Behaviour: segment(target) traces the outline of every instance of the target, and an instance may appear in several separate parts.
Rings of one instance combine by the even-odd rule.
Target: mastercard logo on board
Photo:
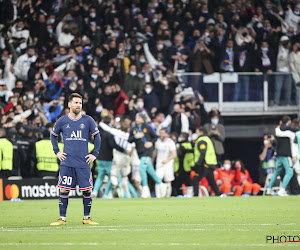
[[[5,194],[6,198],[10,200],[10,199],[14,198],[18,198],[19,196],[19,189],[17,185],[15,184],[11,184],[13,185],[8,184],[5,188]]]

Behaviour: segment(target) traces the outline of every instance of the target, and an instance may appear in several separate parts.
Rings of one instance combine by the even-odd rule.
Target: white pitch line
[[[244,247],[248,246],[253,247],[283,247],[283,245],[281,244],[266,244],[268,243],[262,244],[251,244],[247,243],[243,244],[239,244],[219,243],[119,243],[115,242],[105,243],[89,243],[83,242],[85,243],[0,243],[0,246],[218,246],[223,247],[227,246],[234,247]],[[282,243],[285,244],[289,244],[286,246],[291,247],[299,247],[300,245],[299,243]]]
[[[124,228],[135,227],[155,227],[182,226],[187,226],[185,227],[194,226],[290,226],[297,225],[297,223],[277,224],[278,223],[262,224],[186,224],[182,223],[184,224],[163,224],[147,225],[133,224],[121,225],[101,226],[102,225],[96,226],[91,227],[94,228],[119,228],[126,227]],[[34,228],[30,227],[20,228],[10,228],[0,227],[0,231],[3,229],[26,229],[30,230],[39,229],[58,229],[58,227],[48,226],[44,226],[46,227],[38,227]],[[69,226],[68,224],[67,228],[68,230],[74,228],[78,229],[77,228],[81,226]],[[66,228],[64,227],[60,227],[61,229]]]
[[[81,232],[85,230],[88,231],[102,231],[106,232],[115,231],[125,231],[129,232],[148,231],[228,231],[228,229],[220,228],[176,228],[178,229],[154,228],[151,229],[147,228],[98,228],[94,226],[86,228],[71,228],[59,227],[62,229],[67,229],[70,233],[70,231],[75,232],[79,231]],[[47,230],[43,229],[21,228],[17,229],[11,228],[2,228],[4,229],[0,229],[0,232],[44,232]],[[252,229],[234,228],[229,230],[232,230],[230,231],[250,232],[257,231],[262,232],[266,232],[266,230],[260,229]],[[280,229],[274,231],[281,231],[296,232],[300,231],[300,229]],[[55,227],[55,229],[60,229],[56,227]]]

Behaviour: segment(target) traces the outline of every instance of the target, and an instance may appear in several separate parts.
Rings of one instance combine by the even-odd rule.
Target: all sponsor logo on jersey
[[[86,139],[84,138],[82,138],[82,131],[80,130],[76,130],[78,131],[72,131],[71,134],[70,138],[66,138],[66,140],[77,140],[86,141]]]

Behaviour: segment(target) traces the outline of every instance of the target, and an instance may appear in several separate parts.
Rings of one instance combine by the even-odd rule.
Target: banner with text
[[[27,199],[51,199],[59,197],[59,190],[57,186],[57,179],[40,179],[36,178],[34,179],[12,180],[0,179],[0,200],[22,199],[20,200]],[[73,198],[76,197],[82,197],[82,191],[79,190],[79,186],[77,185],[75,190],[70,191],[69,196]]]

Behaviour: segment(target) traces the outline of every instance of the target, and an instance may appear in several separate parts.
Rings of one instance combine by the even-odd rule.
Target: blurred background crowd
[[[174,0],[131,1],[127,0],[58,0],[52,1],[30,0],[9,0],[0,2],[0,126],[5,129],[4,133],[14,146],[13,169],[12,174],[28,178],[38,176],[35,155],[35,143],[39,140],[47,138],[55,122],[59,117],[68,113],[67,98],[73,91],[84,96],[83,111],[99,122],[106,116],[112,117],[111,126],[119,128],[121,119],[128,118],[133,122],[137,113],[145,113],[148,122],[159,135],[159,129],[167,127],[169,134],[178,138],[181,133],[188,134],[187,140],[191,141],[197,127],[203,126],[212,139],[218,159],[221,163],[225,151],[223,144],[225,137],[224,122],[218,109],[205,110],[203,97],[200,93],[188,87],[185,77],[180,77],[175,73],[196,72],[208,74],[216,72],[262,72],[267,74],[279,72],[275,80],[274,104],[279,106],[281,91],[284,87],[284,100],[287,105],[291,104],[291,96],[294,91],[300,101],[300,3],[296,0],[256,0],[212,0],[208,1]],[[243,76],[241,80],[245,85],[245,99],[247,102],[247,87],[249,90],[249,78]]]

